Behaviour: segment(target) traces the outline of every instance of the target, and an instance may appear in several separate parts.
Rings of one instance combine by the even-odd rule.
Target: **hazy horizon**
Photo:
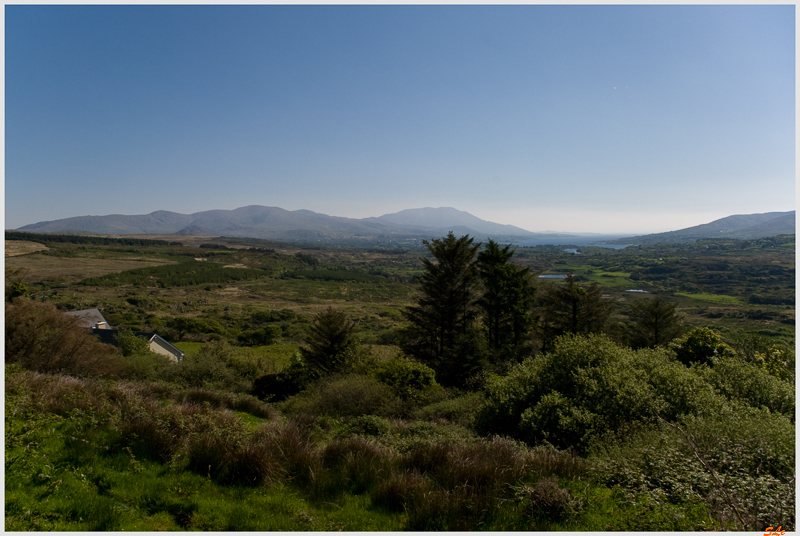
[[[257,204],[361,219],[421,207],[453,207],[489,221],[537,232],[648,234],[691,227],[731,215],[795,210],[795,5],[607,5],[409,6],[9,5],[5,7],[5,228],[71,217],[114,214],[137,215],[163,210],[185,214]]]

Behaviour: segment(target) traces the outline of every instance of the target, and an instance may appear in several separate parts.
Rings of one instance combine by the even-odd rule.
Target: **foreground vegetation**
[[[120,243],[60,238],[17,258],[6,270],[6,530],[748,530],[795,529],[794,323],[793,292],[793,242],[721,241],[713,259],[732,277],[677,283],[687,272],[710,263],[706,244],[671,246],[675,262],[662,251],[653,265],[672,271],[635,271],[655,250],[566,253],[545,248],[515,250],[448,236],[413,252],[292,249],[260,241],[224,245],[222,238],[192,246],[153,241]],[[115,327],[156,330],[187,350],[187,358],[176,364],[131,344],[115,348],[95,341],[60,310],[97,306]],[[449,291],[463,314],[431,333],[433,306]],[[624,279],[657,296],[631,295],[599,283]],[[437,280],[448,252],[465,262]],[[93,262],[92,279],[68,268],[72,261]],[[570,276],[549,285],[534,278],[542,271]],[[472,283],[443,290],[462,268]],[[652,330],[652,315],[670,320],[668,329]],[[737,301],[714,301],[708,297],[733,296]],[[63,268],[55,269],[48,259],[61,259]]]

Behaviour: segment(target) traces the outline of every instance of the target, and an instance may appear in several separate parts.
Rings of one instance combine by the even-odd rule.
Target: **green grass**
[[[626,272],[614,272],[598,271],[593,274],[587,276],[591,281],[596,283],[603,287],[612,288],[623,287],[628,288],[636,284],[629,279],[630,274]]]
[[[295,343],[276,343],[276,344],[264,346],[254,346],[252,349],[256,356],[262,358],[266,358],[272,361],[278,370],[281,370],[288,365],[292,355],[298,350],[299,345]]]
[[[261,359],[267,359],[273,362],[277,370],[280,370],[287,366],[291,357],[299,347],[298,343],[282,342],[270,345],[247,347],[248,351],[252,351],[255,357]],[[188,356],[193,356],[198,354],[205,343],[201,342],[181,341],[173,344]]]
[[[702,293],[695,293],[677,292],[676,295],[694,299],[702,301],[726,305],[739,305],[742,303],[740,299],[733,296]]]
[[[179,342],[175,342],[172,344],[185,353],[186,356],[194,356],[199,352],[202,347],[204,343],[200,342],[195,342],[181,341]]]

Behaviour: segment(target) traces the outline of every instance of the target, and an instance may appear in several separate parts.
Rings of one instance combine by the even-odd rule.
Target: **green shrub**
[[[304,363],[315,377],[322,377],[347,371],[350,367],[356,355],[357,342],[354,335],[355,326],[344,313],[330,307],[315,316],[314,323],[310,326],[305,346],[301,350]]]
[[[726,357],[732,357],[736,354],[732,347],[722,341],[720,334],[708,328],[695,328],[669,345],[674,352],[679,361],[688,366],[694,363],[713,365],[721,358]]]
[[[775,526],[782,525],[787,531],[794,528],[795,495],[794,488],[795,456],[794,425],[784,416],[764,410],[737,406],[725,408],[715,415],[684,417],[678,424],[664,423],[660,427],[643,430],[622,440],[611,440],[595,451],[591,457],[596,469],[595,473],[603,484],[619,487],[631,499],[657,504],[666,503],[677,505],[702,504],[716,521],[718,528],[733,528],[752,531],[768,525]]]
[[[378,380],[392,388],[396,395],[405,400],[420,398],[424,391],[436,386],[434,370],[424,364],[402,357],[398,356],[378,364],[375,375]]]
[[[233,355],[233,348],[223,341],[211,341],[203,345],[197,354],[185,356],[175,369],[177,380],[184,386],[211,389],[227,389],[245,393],[250,390],[253,381],[238,376],[228,365]]]
[[[187,441],[187,449],[188,467],[193,471],[226,483],[244,485],[258,485],[283,473],[279,460],[269,446],[256,438],[248,437],[240,419],[229,413],[223,412],[210,417],[202,427],[190,435]]]
[[[353,419],[348,423],[347,430],[348,433],[364,436],[385,436],[390,432],[391,426],[388,421],[380,417],[373,415],[363,415]]]
[[[454,423],[468,428],[473,426],[484,402],[484,397],[483,393],[477,392],[439,401],[425,406],[417,410],[413,414],[414,418],[423,420]]]
[[[168,379],[174,376],[175,368],[179,366],[167,357],[150,351],[149,354],[137,354],[124,358],[124,368],[120,374],[122,377],[134,380],[147,381],[153,382]]]
[[[239,334],[237,338],[239,343],[245,346],[263,346],[272,344],[279,340],[282,334],[282,330],[279,326],[271,325],[267,325],[258,329],[248,330]]]
[[[328,479],[327,494],[337,494],[346,490],[352,493],[361,494],[371,490],[390,473],[390,455],[374,442],[356,436],[336,440],[330,443],[323,449],[322,454],[323,465],[329,472]]]
[[[694,370],[681,366],[666,350],[654,349],[633,350],[616,345],[604,336],[568,336],[557,339],[553,351],[535,360],[528,360],[511,370],[507,376],[489,378],[486,392],[486,400],[477,422],[478,429],[486,433],[506,434],[534,443],[546,441],[560,448],[572,447],[584,452],[594,439],[608,433],[655,422],[658,416],[672,421],[682,414],[711,414],[725,402],[715,394],[713,387]]]
[[[559,488],[558,480],[554,478],[546,478],[536,483],[533,487],[523,485],[516,489],[517,500],[524,504],[524,510],[526,515],[537,520],[542,519],[549,521],[560,521],[578,515],[582,509],[583,503],[581,499],[572,495],[568,489]]]
[[[291,398],[283,403],[283,408],[290,414],[306,414],[342,417],[350,416],[355,417],[362,415],[392,416],[401,414],[403,410],[402,400],[396,397],[390,388],[371,377],[358,375],[335,376],[329,379],[321,380],[312,386],[303,393]]]
[[[725,357],[718,360],[714,367],[705,374],[706,380],[723,395],[730,400],[736,400],[756,408],[765,407],[774,412],[782,413],[794,419],[795,411],[795,390],[793,384],[779,379],[764,368],[755,363],[748,363],[736,358]]]
[[[209,403],[210,407],[217,409],[226,409],[245,412],[258,417],[270,419],[277,419],[277,412],[270,406],[250,395],[244,394],[237,394],[221,391],[212,391],[201,389],[191,389],[176,396],[176,400],[180,403],[185,404],[198,404]]]
[[[311,380],[311,372],[305,364],[300,356],[298,351],[292,357],[289,366],[280,372],[261,375],[254,380],[252,392],[255,396],[261,399],[274,402],[279,402],[299,393],[308,386]]]
[[[153,353],[150,349],[149,343],[145,338],[136,336],[132,330],[121,330],[116,333],[115,338],[124,356],[127,357],[135,355],[149,355]]]

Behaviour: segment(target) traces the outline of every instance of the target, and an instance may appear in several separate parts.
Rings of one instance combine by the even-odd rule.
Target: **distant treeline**
[[[190,261],[177,264],[132,269],[123,272],[104,275],[83,280],[80,284],[88,286],[111,286],[126,285],[167,287],[178,286],[187,286],[205,284],[222,284],[265,277],[269,275],[265,270],[249,268],[226,268],[217,263],[197,262]]]
[[[19,231],[5,231],[5,237],[6,241],[19,240],[39,242],[64,243],[98,245],[150,246],[181,246],[181,242],[172,242],[163,240],[128,238],[116,238],[92,236],[70,235],[21,232]]]

